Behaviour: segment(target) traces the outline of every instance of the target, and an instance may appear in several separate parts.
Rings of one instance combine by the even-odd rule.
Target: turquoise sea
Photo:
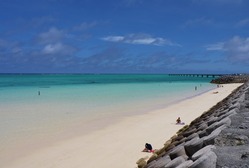
[[[109,124],[123,117],[146,113],[152,110],[162,108],[173,103],[202,93],[214,88],[215,86],[209,83],[212,78],[202,77],[189,77],[162,75],[138,74],[140,75],[120,74],[0,74],[0,154],[8,150],[8,146],[12,145],[18,141],[23,141],[29,137],[34,137],[42,139],[44,135],[51,135],[46,137],[54,138],[56,136],[65,131],[83,133],[88,130],[100,129],[102,127],[96,127],[96,123],[100,123]],[[77,127],[81,128],[73,131],[69,129]]]

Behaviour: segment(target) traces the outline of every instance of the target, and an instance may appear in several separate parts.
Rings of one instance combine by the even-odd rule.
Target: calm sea
[[[6,144],[17,142],[17,139],[23,140],[32,135],[33,136],[41,137],[45,134],[57,135],[57,133],[62,132],[74,126],[80,125],[82,129],[96,129],[94,123],[109,122],[122,117],[127,116],[145,113],[151,110],[161,108],[180,100],[205,92],[215,87],[209,83],[212,78],[171,76],[167,75],[115,75],[105,75],[101,74],[93,75],[69,74],[2,74],[0,77],[0,156],[2,151],[7,151]]]

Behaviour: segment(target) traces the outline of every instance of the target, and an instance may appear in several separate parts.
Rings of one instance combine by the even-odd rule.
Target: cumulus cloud
[[[46,45],[44,49],[43,48],[43,53],[48,54],[52,54],[56,53],[61,52],[61,51],[63,48],[62,44],[58,43],[59,44],[50,44]]]
[[[109,36],[101,38],[101,39],[105,41],[116,42],[122,42],[125,38],[122,36]]]
[[[75,54],[76,48],[71,47],[71,46],[60,43],[56,43],[54,44],[49,44],[44,47],[42,51],[43,54],[55,54],[68,55],[72,55],[74,52]]]
[[[57,42],[61,40],[65,37],[65,32],[62,30],[60,30],[54,27],[50,28],[47,32],[44,32],[38,35],[38,42],[41,44],[46,44],[53,43]]]
[[[101,38],[102,40],[112,42],[119,42],[131,44],[151,45],[162,46],[166,45],[173,46],[180,46],[179,44],[171,42],[170,40],[159,37],[155,37],[145,34],[130,34],[126,36],[108,36]]]
[[[214,44],[213,44],[206,46],[207,51],[208,50],[219,51],[223,51],[226,55],[229,60],[235,62],[249,63],[249,37],[245,38],[242,38],[238,36],[236,36],[231,39],[225,42],[221,42]]]
[[[77,50],[77,48],[71,43],[69,39],[70,39],[71,35],[66,32],[65,30],[61,30],[57,28],[53,27],[51,27],[48,31],[40,33],[38,36],[38,44],[41,45],[41,50],[36,52],[40,52],[40,54],[51,55],[57,55],[55,54],[62,55],[74,55]]]
[[[212,44],[205,46],[207,48],[205,49],[211,51],[220,50],[224,50],[224,42],[218,42],[220,43]]]

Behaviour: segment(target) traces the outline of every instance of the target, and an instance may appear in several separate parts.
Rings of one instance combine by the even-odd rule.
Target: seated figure
[[[154,151],[151,144],[147,143],[146,142],[145,147],[142,152],[154,152]]]
[[[176,121],[176,124],[181,124],[181,120],[179,116]]]

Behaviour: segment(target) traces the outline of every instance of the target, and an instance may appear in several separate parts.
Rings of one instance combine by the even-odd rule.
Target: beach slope
[[[47,168],[51,167],[56,168],[76,168],[89,167],[93,168],[106,167],[124,168],[131,167],[136,167],[136,161],[142,157],[150,157],[152,153],[141,152],[146,142],[151,143],[155,149],[161,148],[162,144],[185,125],[176,125],[175,121],[179,116],[185,124],[189,124],[193,120],[225,98],[234,90],[242,84],[226,84],[221,87],[215,89],[202,94],[171,105],[163,109],[155,110],[145,114],[127,117],[121,121],[112,125],[107,126],[100,130],[92,132],[86,135],[79,136],[72,139],[63,140],[52,145],[44,145],[41,150],[35,151],[32,154],[15,159],[10,163],[5,163],[5,168],[18,168],[22,167],[29,168]],[[15,151],[19,153],[23,151]]]

